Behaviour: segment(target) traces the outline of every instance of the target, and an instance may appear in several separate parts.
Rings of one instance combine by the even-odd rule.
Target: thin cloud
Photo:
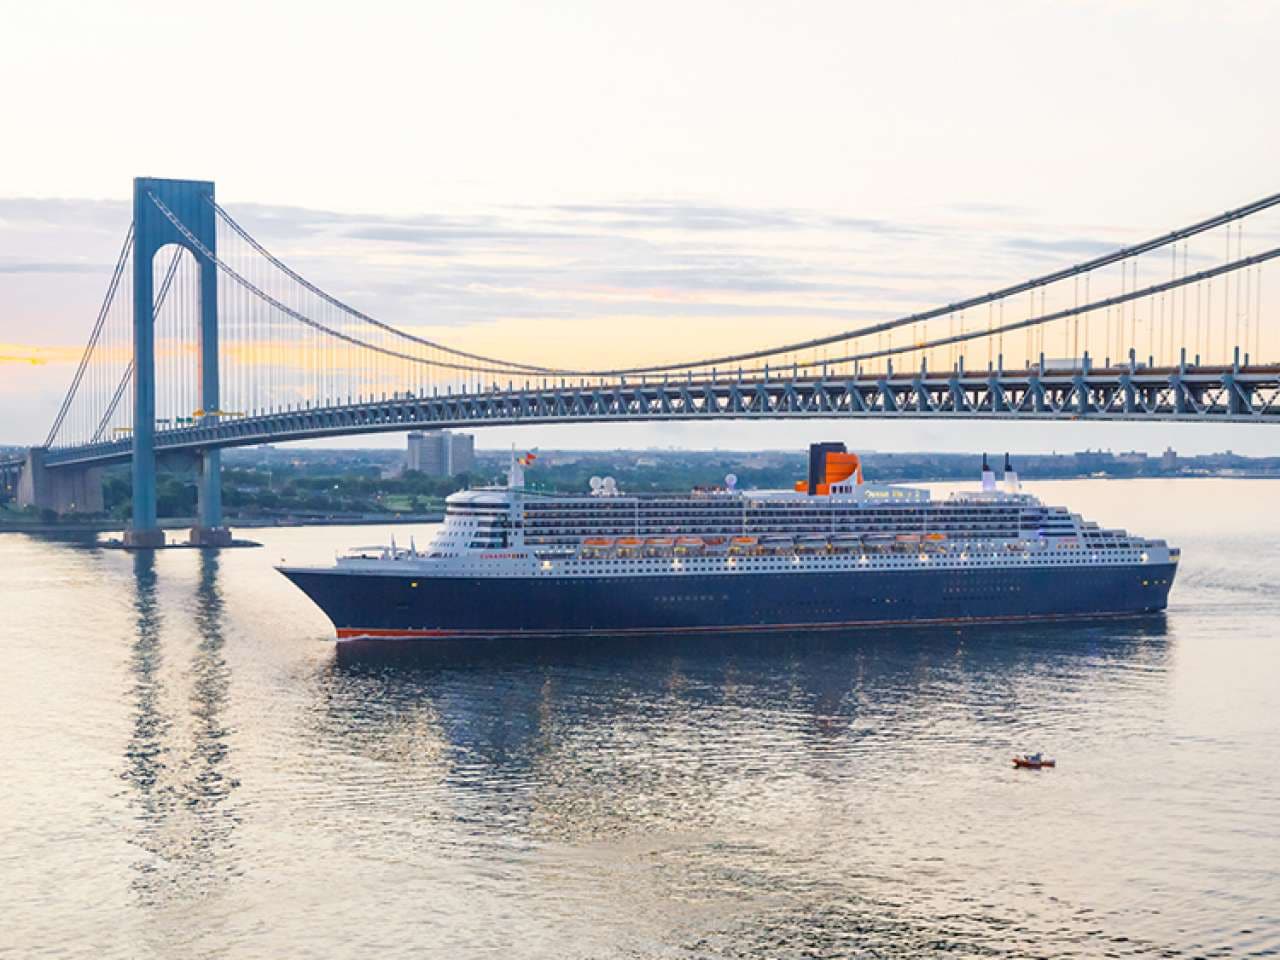
[[[1084,255],[1089,256],[1102,254],[1117,249],[1118,244],[1114,242],[1088,238],[1070,238],[1059,240],[1045,240],[1023,237],[1005,238],[1002,243],[1005,248],[1030,256],[1043,257]]]
[[[553,240],[564,242],[568,241],[594,239],[588,235],[548,231],[543,232],[475,225],[458,225],[423,227],[390,225],[364,227],[344,231],[342,235],[350,239],[432,246],[448,244],[471,243],[482,243],[508,245],[531,245]]]
[[[0,261],[0,274],[60,274],[109,273],[112,268],[109,264],[74,261]]]
[[[128,204],[120,201],[92,200],[74,198],[26,198],[0,197],[0,221],[7,226],[67,227],[118,230],[122,237],[131,217]]]

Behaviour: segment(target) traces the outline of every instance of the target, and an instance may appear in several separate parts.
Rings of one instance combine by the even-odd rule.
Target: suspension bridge
[[[1280,342],[1263,320],[1263,281],[1268,265],[1280,256],[1279,193],[1072,266],[939,307],[819,337],[662,363],[568,368],[463,350],[381,321],[323,290],[275,256],[217,203],[211,182],[139,178],[134,183],[133,216],[77,369],[43,444],[21,457],[0,458],[0,484],[16,489],[20,502],[62,511],[101,510],[100,468],[115,463],[132,463],[132,520],[126,542],[139,547],[164,543],[156,518],[157,465],[195,471],[200,512],[192,542],[213,545],[230,542],[221,511],[220,450],[229,447],[311,438],[444,427],[618,421],[813,418],[913,418],[1190,421],[1232,423],[1280,423]]]

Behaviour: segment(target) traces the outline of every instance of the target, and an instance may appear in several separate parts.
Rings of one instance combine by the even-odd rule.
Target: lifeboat
[[[647,545],[653,547],[668,547],[672,546],[674,541],[671,537],[653,537],[646,541]]]
[[[726,542],[726,538],[722,536],[710,536],[705,538],[703,542],[708,546],[716,547],[717,546],[723,546]]]
[[[736,546],[753,546],[757,544],[758,538],[751,536],[736,536],[732,538],[731,543]]]
[[[924,540],[934,542],[945,541],[947,538],[945,534],[937,533],[929,533],[924,536]]]
[[[704,542],[701,537],[691,536],[680,536],[675,540],[676,545],[682,547],[699,547],[703,546]]]
[[[1035,769],[1050,768],[1056,767],[1056,760],[1044,757],[1039,753],[1014,757],[1012,761],[1015,768]]]
[[[643,539],[636,537],[619,537],[615,542],[616,546],[621,547],[638,547],[643,545]]]
[[[920,542],[920,535],[916,534],[898,534],[895,538],[898,543],[916,543]]]
[[[613,538],[603,537],[594,537],[583,540],[584,546],[596,548],[603,548],[612,546],[614,542]]]

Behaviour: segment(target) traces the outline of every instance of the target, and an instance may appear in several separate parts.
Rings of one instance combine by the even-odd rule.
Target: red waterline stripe
[[[495,638],[694,634],[752,632],[773,632],[793,630],[825,630],[854,628],[1036,622],[1131,618],[1161,612],[1160,610],[1122,612],[1030,615],[987,617],[841,621],[833,622],[652,627],[598,628],[566,630],[542,630],[506,631],[466,629],[386,629],[336,628],[337,639],[449,638],[453,637]]]

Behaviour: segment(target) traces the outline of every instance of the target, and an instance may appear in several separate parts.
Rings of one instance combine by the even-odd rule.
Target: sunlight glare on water
[[[1168,539],[1184,551],[1167,616],[1120,623],[864,632],[818,636],[484,645],[334,645],[330,625],[270,564],[325,560],[344,545],[390,539],[391,529],[285,528],[252,532],[265,549],[133,555],[17,535],[0,535],[6,666],[0,684],[6,775],[0,779],[0,901],[14,957],[394,957],[411,956],[634,957],[927,956],[1265,956],[1280,952],[1280,725],[1275,485],[1264,480],[1038,482],[1030,490],[1105,523]],[[1056,771],[1012,771],[1011,754],[1041,748],[1059,759]]]

